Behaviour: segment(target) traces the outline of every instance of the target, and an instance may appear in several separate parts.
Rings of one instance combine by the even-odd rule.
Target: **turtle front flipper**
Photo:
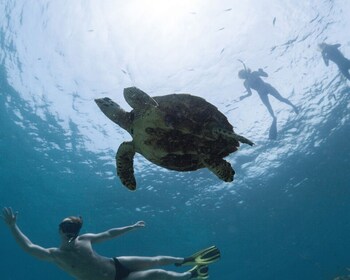
[[[134,176],[134,172],[133,161],[135,153],[134,146],[132,142],[123,142],[119,147],[116,156],[117,174],[119,177],[123,185],[125,185],[128,189],[132,191],[136,189],[136,181]]]
[[[232,182],[235,172],[232,167],[230,163],[223,159],[219,158],[215,159],[211,158],[206,158],[202,161],[206,168],[207,168],[211,171],[220,179],[226,182]]]
[[[130,106],[134,109],[140,110],[144,110],[145,108],[154,107],[158,107],[158,103],[151,97],[146,93],[139,89],[135,87],[128,87],[130,88],[125,88],[123,94],[125,99]]]

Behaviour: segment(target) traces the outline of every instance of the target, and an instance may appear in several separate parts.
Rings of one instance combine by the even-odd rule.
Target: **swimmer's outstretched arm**
[[[245,88],[247,92],[247,94],[239,97],[239,99],[240,101],[252,95],[252,92],[246,80],[244,83]]]
[[[129,226],[128,226],[117,228],[113,228],[103,232],[95,234],[94,233],[90,233],[84,234],[79,236],[79,239],[83,239],[88,240],[92,243],[96,243],[105,241],[119,236],[130,231],[135,230],[133,229],[143,228],[145,225],[144,221],[139,221],[134,224]]]
[[[16,241],[23,250],[29,254],[33,256],[42,260],[51,261],[53,261],[53,256],[52,258],[51,252],[56,249],[55,248],[47,249],[32,243],[28,237],[24,235],[17,225],[16,222],[18,213],[16,212],[14,213],[10,207],[6,207],[2,209],[2,214],[1,216],[6,224],[9,228]]]
[[[327,53],[324,51],[322,51],[322,57],[324,62],[327,67],[329,66],[329,61]]]
[[[268,77],[268,75],[265,71],[264,72],[262,68],[259,68],[258,71],[259,76],[266,77]]]

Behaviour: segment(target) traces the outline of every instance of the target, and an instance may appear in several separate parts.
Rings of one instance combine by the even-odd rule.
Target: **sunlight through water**
[[[147,227],[120,239],[99,245],[98,250],[105,256],[174,254],[179,257],[215,243],[222,251],[222,259],[210,267],[210,279],[283,279],[287,280],[334,279],[340,275],[347,275],[349,265],[350,145],[350,84],[332,61],[326,66],[322,58],[320,43],[341,44],[339,50],[350,60],[350,0],[344,0],[177,0],[2,0],[0,6],[0,206],[10,206],[19,213],[18,224],[33,241],[44,246],[58,245],[57,224],[64,216],[81,215],[85,218],[83,232],[96,232],[145,220]],[[123,97],[124,88],[136,86],[151,96],[162,96],[175,93],[187,93],[204,98],[219,109],[227,118],[236,132],[254,142],[254,147],[243,143],[238,150],[225,158],[236,171],[234,182],[223,182],[206,168],[191,172],[175,172],[155,165],[136,153],[134,163],[137,191],[128,191],[116,174],[116,152],[123,142],[132,140],[131,135],[106,117],[95,103],[95,99],[109,97],[128,113],[132,109]],[[2,223],[1,279],[43,279],[47,275],[54,280],[71,279],[56,267],[25,256]],[[276,123],[255,91],[247,99],[243,80],[237,74],[246,67],[254,71],[260,68],[269,75],[261,79],[272,86],[298,109],[269,96]]]
[[[344,96],[339,94],[336,100],[328,95],[339,82],[335,67],[324,68],[317,45],[324,40],[346,42],[346,35],[334,32],[339,24],[335,16],[346,15],[349,5],[342,1],[342,5],[335,5],[331,2],[308,1],[304,3],[284,2],[275,2],[266,9],[269,1],[221,1],[214,5],[209,1],[153,1],[74,1],[50,1],[45,5],[34,1],[1,3],[2,7],[9,15],[4,18],[2,43],[6,51],[0,54],[6,69],[9,81],[27,103],[33,113],[44,121],[54,119],[65,132],[66,143],[62,145],[51,143],[44,144],[46,140],[34,124],[28,124],[18,111],[17,125],[30,128],[37,141],[37,150],[54,149],[58,150],[71,149],[86,150],[98,153],[100,159],[107,163],[106,174],[113,171],[114,155],[120,143],[131,138],[126,132],[108,120],[99,110],[93,100],[105,96],[110,97],[127,110],[131,109],[122,96],[123,87],[137,86],[152,96],[174,93],[189,93],[203,97],[220,109],[234,126],[236,132],[244,135],[257,144],[253,149],[242,145],[241,150],[228,158],[238,170],[236,183],[259,176],[274,176],[272,170],[278,167],[285,158],[311,146],[318,145],[324,140],[319,138],[313,129],[315,125],[323,122]],[[242,81],[238,79],[237,73],[243,66],[241,61],[254,70],[262,67],[270,76],[265,79],[301,109],[297,116],[288,106],[271,98],[271,103],[276,113],[279,136],[277,141],[270,141],[267,134],[272,120],[256,94],[245,100],[239,102],[239,96],[245,93]],[[137,155],[136,160],[136,174],[156,169]],[[73,143],[71,139],[78,137],[82,140]],[[347,17],[343,17],[342,25],[348,23]],[[77,128],[76,134],[72,134],[72,126]],[[161,168],[160,172],[169,172]],[[322,107],[322,114],[317,113]]]

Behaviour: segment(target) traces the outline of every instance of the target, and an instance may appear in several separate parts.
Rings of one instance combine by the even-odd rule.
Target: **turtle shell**
[[[173,94],[164,96],[152,97],[158,104],[157,108],[151,106],[140,112],[135,108],[131,113],[133,117],[131,132],[133,139],[135,151],[141,154],[150,161],[158,165],[172,170],[183,171],[189,171],[198,169],[204,167],[203,159],[215,160],[216,159],[221,159],[236,151],[239,146],[239,142],[231,137],[226,137],[219,133],[214,133],[213,130],[224,130],[229,132],[233,132],[233,128],[225,116],[213,105],[202,98],[188,94]]]

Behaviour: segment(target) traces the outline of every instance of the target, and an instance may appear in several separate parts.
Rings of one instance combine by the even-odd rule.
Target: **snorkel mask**
[[[324,43],[319,43],[318,46],[319,51],[323,51],[324,49],[327,45],[327,44],[323,42]]]
[[[68,241],[69,243],[76,239],[82,226],[83,222],[81,217],[69,217],[65,219],[59,224],[59,230],[63,232],[69,239]]]

